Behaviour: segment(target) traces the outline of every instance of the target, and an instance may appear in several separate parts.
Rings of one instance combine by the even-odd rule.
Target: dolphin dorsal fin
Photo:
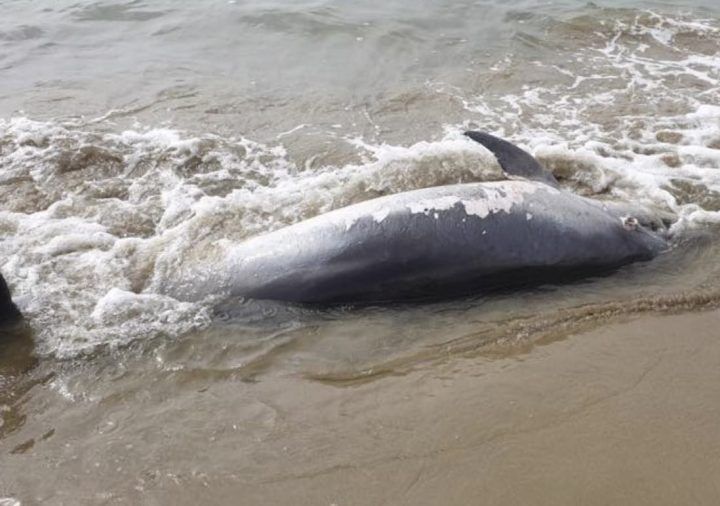
[[[466,131],[465,135],[471,139],[481,144],[495,156],[504,172],[509,175],[523,177],[529,180],[539,181],[554,187],[558,187],[558,183],[554,176],[548,171],[531,155],[527,152],[509,142],[489,134],[478,131]]]

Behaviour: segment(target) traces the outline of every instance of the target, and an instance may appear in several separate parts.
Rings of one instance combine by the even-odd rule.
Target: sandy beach
[[[0,272],[27,324],[12,337],[0,332],[0,506],[128,504],[337,505],[720,505],[720,15],[718,0],[428,0],[424,1],[236,0],[48,0],[4,2],[0,25]],[[276,302],[234,288],[273,269],[258,267],[236,276],[239,263],[285,251],[303,254],[318,244],[346,253],[356,242],[351,227],[368,222],[389,233],[358,260],[383,266],[393,250],[422,260],[436,246],[450,254],[411,275],[431,287],[426,301],[317,307],[285,303],[311,284],[305,277]],[[509,166],[464,131],[492,133],[531,154],[570,202],[584,202],[609,215],[562,204],[556,197],[531,210],[531,196],[487,207],[489,193],[477,192],[475,210],[444,226],[439,212],[459,208],[456,200],[404,206],[441,235],[415,234],[401,247],[387,248],[412,227],[391,227],[388,209],[375,210],[366,220],[346,219],[334,241],[303,234],[263,247],[253,240],[351,206],[437,187],[483,187],[517,187],[527,164]],[[478,279],[461,297],[449,297],[444,272],[463,282],[490,257],[502,267],[498,292]],[[626,239],[644,231],[664,239],[648,256],[601,239],[596,227],[604,222]],[[466,218],[488,220],[500,234],[478,230],[472,243],[453,242]],[[544,267],[573,266],[576,252],[593,266],[579,277],[546,278]],[[398,278],[357,276],[361,282],[395,283]],[[540,266],[539,279],[510,279]],[[294,277],[293,261],[272,261]]]
[[[720,498],[720,391],[720,311],[708,313],[641,317],[534,348],[531,352],[496,360],[469,359],[457,360],[374,384],[338,390],[306,384],[288,392],[288,399],[302,400],[306,407],[296,406],[299,429],[277,443],[285,448],[304,444],[309,451],[283,461],[262,480],[215,485],[186,503],[205,496],[226,499],[243,495],[249,504],[326,504],[349,505],[394,504],[422,505],[514,504],[559,505],[648,504],[719,504]],[[339,445],[325,446],[312,435],[322,429],[333,434]],[[173,499],[187,501],[184,491]]]
[[[0,490],[29,504],[43,503],[170,504],[216,503],[294,505],[466,505],[470,504],[601,505],[717,504],[720,499],[720,381],[719,310],[663,316],[644,315],[498,357],[454,357],[417,367],[406,374],[340,387],[296,377],[275,378],[255,384],[251,399],[234,380],[192,380],[206,386],[147,409],[134,395],[134,417],[119,422],[111,400],[101,400],[105,412],[95,409],[73,415],[79,425],[70,428],[66,419],[52,436],[26,444],[27,435],[47,433],[50,419],[37,415],[20,430],[0,442],[3,464]],[[126,439],[123,433],[142,434],[150,424],[167,427],[192,402],[199,411],[216,410],[217,421],[196,426],[178,438],[167,436],[166,447],[149,455],[140,449],[112,451],[116,440]],[[108,478],[107,462],[96,462],[98,455],[131,457],[136,453],[154,466],[153,472],[121,471]],[[195,448],[205,438],[202,452],[188,455],[182,440],[190,437]],[[26,473],[30,469],[45,476],[41,482]],[[66,458],[69,445],[74,446],[75,458]],[[78,442],[78,434],[88,430],[86,441]],[[108,420],[116,420],[117,427],[107,429]]]

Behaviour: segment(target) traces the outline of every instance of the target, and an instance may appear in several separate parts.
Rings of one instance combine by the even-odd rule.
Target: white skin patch
[[[532,213],[526,213],[526,217],[527,221],[528,221],[532,220],[533,216]]]
[[[371,215],[374,221],[379,224],[383,222],[387,218],[391,212],[391,208],[387,207],[383,207],[378,209],[371,213]],[[360,217],[349,217],[345,221],[345,229],[348,230],[353,226]]]
[[[390,213],[390,209],[388,208],[383,208],[371,214],[373,215],[372,216],[375,221],[375,222],[380,223],[385,220]]]
[[[490,214],[501,212],[509,213],[513,205],[522,203],[526,196],[536,191],[537,186],[531,186],[505,185],[493,187],[485,187],[485,198],[471,201],[463,201],[466,213],[469,215],[475,215],[481,218],[485,218]]]
[[[445,196],[442,197],[420,200],[416,202],[407,204],[407,208],[414,214],[421,213],[428,214],[433,211],[449,210],[462,200],[456,196]]]
[[[467,215],[472,215],[484,218],[491,214],[502,212],[509,212],[515,204],[522,203],[527,195],[533,193],[537,188],[536,186],[528,185],[499,185],[493,186],[487,185],[483,187],[485,195],[481,198],[475,199],[464,199],[453,195],[421,200],[406,205],[412,214],[421,213],[428,215],[432,212],[437,218],[437,211],[448,210],[452,208],[458,203],[462,204]],[[528,212],[528,220],[533,217]]]
[[[484,183],[479,185],[477,198],[469,198],[454,194],[433,196],[433,189],[421,190],[381,198],[354,205],[344,209],[337,210],[332,213],[348,230],[360,219],[368,215],[378,224],[383,222],[390,214],[403,208],[408,210],[413,214],[423,214],[439,219],[439,211],[448,211],[460,203],[463,207],[466,214],[483,218],[495,213],[504,212],[509,213],[514,205],[522,203],[526,197],[541,188],[545,191],[558,192],[555,188],[531,182],[519,181],[505,181],[493,183]],[[532,215],[528,213],[527,220],[532,219]],[[424,193],[422,197],[416,194]]]

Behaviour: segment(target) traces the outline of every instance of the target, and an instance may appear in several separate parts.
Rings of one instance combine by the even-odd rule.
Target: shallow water
[[[223,440],[238,450],[283,428],[269,385],[280,378],[344,388],[409,374],[447,357],[506,352],[632,314],[715,307],[720,299],[717,232],[720,208],[720,23],[714,2],[495,2],[213,2],[4,2],[0,29],[0,264],[28,324],[0,348],[0,448],[12,469],[0,486],[32,504],[33,482],[19,479],[26,465],[62,466],[83,454],[78,443],[101,459],[92,474],[111,501],[121,480],[150,480],[142,474],[161,459],[166,440],[182,441],[188,462],[213,462],[207,441],[193,438],[198,426],[218,417],[216,404],[197,405],[185,424],[155,423],[141,413],[149,403],[180,417],[170,406],[194,406],[196,392],[209,391],[220,401],[225,392],[239,388],[248,403],[227,416],[237,417],[238,434]],[[243,301],[187,303],[162,294],[184,277],[210,268],[229,243],[368,198],[426,186],[501,178],[488,152],[460,135],[466,128],[480,128],[509,138],[533,152],[571,192],[643,206],[673,221],[674,249],[652,262],[630,266],[607,277],[492,296],[421,305],[317,310]],[[97,494],[73,498],[70,483],[58,486],[56,502],[99,501]],[[26,426],[27,419],[53,420],[44,435]],[[147,462],[132,449],[140,447],[148,450]],[[42,441],[64,441],[44,451]]]

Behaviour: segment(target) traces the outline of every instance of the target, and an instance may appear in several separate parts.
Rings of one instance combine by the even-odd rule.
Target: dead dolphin
[[[467,136],[491,150],[507,175],[522,179],[432,187],[381,197],[338,209],[287,227],[249,239],[228,249],[223,263],[208,274],[175,286],[173,295],[182,299],[196,299],[222,291],[232,296],[306,303],[379,302],[442,297],[464,293],[481,293],[494,289],[539,281],[556,281],[572,276],[593,274],[636,261],[649,260],[668,247],[664,238],[634,218],[623,215],[621,209],[559,189],[556,179],[526,152],[508,142],[483,132],[466,132]]]

